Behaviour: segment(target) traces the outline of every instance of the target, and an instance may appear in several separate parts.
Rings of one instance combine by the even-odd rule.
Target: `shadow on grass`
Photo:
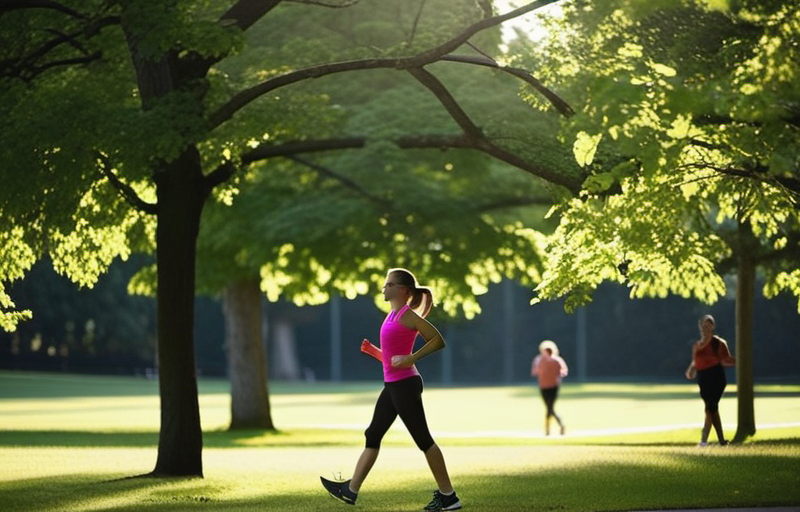
[[[363,432],[354,430],[324,429],[299,429],[270,431],[259,429],[230,431],[224,430],[203,432],[203,448],[233,449],[282,447],[287,448],[318,448],[342,446],[363,446]],[[75,447],[156,448],[158,444],[158,432],[111,432],[28,430],[0,430],[0,447]],[[551,439],[513,439],[512,444],[550,446],[554,444],[568,446],[673,447],[685,448],[692,445],[684,439],[667,440],[647,434],[633,434],[624,438],[617,436],[611,438],[601,437],[566,437],[555,442]],[[482,446],[505,445],[509,443],[509,438],[446,438],[446,444],[450,446]],[[800,436],[791,437],[787,435],[768,439],[752,438],[744,444],[762,446],[776,445],[800,446]],[[385,440],[386,446],[409,445],[409,440],[403,436],[398,439],[389,437]],[[710,448],[716,448],[713,442]]]
[[[483,472],[479,468],[462,475],[454,468],[454,481],[465,508],[471,512],[614,511],[693,508],[790,506],[800,503],[800,458],[793,456],[779,457],[764,453],[746,454],[723,453],[710,457],[706,452],[637,452],[633,450],[627,456],[609,460],[600,459],[596,453],[590,461],[540,466],[527,471],[504,472]],[[237,495],[246,483],[233,480],[186,478],[118,478],[114,475],[95,476],[77,475],[30,479],[0,483],[0,500],[5,511],[38,510],[102,510],[118,512],[137,511],[257,511],[303,512],[351,510],[327,496],[319,485],[316,474],[305,475],[290,482],[292,490],[271,486],[280,470],[249,474],[246,484],[258,488],[245,488],[247,498]],[[399,477],[391,488],[373,486],[376,482],[367,481],[359,498],[358,510],[364,511],[418,511],[428,501],[433,484],[429,474],[422,472]]]
[[[300,429],[271,431],[258,429],[246,430],[204,432],[203,437],[203,445],[207,448],[237,448],[260,447],[315,447],[359,445],[363,443],[363,435],[360,431],[327,429],[318,431],[308,431]],[[57,431],[47,430],[0,430],[0,447],[28,446],[37,447],[118,447],[122,448],[139,447],[157,447],[159,434],[155,432],[124,432]]]
[[[116,376],[39,372],[23,372],[0,370],[0,399],[53,398],[70,398],[158,396],[158,380],[132,376]],[[362,383],[358,382],[333,384],[327,383],[289,383],[277,382],[270,384],[271,393],[278,395],[337,394],[364,393],[377,395],[381,389],[380,383],[376,386],[374,382]],[[199,378],[198,383],[200,394],[230,394],[230,384],[226,379],[216,378]]]
[[[578,445],[630,447],[642,447],[665,448],[663,447],[687,448],[687,443],[678,441],[674,442],[665,442],[657,441],[651,442],[634,440],[630,442],[621,441],[617,440],[609,441],[596,440],[592,439],[583,443],[579,441],[565,443],[565,444]],[[784,437],[763,440],[755,439],[749,440],[743,444],[736,445],[732,444],[726,447],[722,447],[712,441],[707,447],[698,447],[698,451],[709,450],[720,450],[733,449],[744,446],[791,446],[800,447],[800,437]]]

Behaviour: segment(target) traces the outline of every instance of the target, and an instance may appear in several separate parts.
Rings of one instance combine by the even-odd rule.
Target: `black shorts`
[[[543,399],[547,408],[547,412],[548,416],[554,415],[554,404],[557,398],[559,387],[560,386],[556,386],[551,388],[540,388],[540,392]]]
[[[719,364],[710,368],[697,371],[697,376],[701,397],[704,402],[706,412],[717,412],[719,402],[722,396],[727,383],[724,368]]]
[[[399,414],[418,448],[424,452],[428,450],[434,443],[426,421],[421,395],[423,390],[423,382],[421,376],[414,376],[398,381],[385,383],[382,391],[377,400],[372,420],[365,432],[367,448],[379,448],[383,437]]]

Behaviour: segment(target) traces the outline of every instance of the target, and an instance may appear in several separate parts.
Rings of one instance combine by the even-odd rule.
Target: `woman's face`
[[[397,277],[393,274],[389,274],[386,279],[383,289],[384,300],[389,302],[398,297],[402,297],[401,294],[406,292],[406,286],[399,284]]]
[[[701,335],[705,337],[713,335],[714,329],[714,321],[712,317],[707,315],[702,317],[699,323],[699,326]]]

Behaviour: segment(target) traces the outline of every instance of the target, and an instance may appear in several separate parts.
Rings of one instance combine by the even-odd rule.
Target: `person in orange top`
[[[531,376],[537,377],[541,395],[547,408],[545,418],[545,435],[550,435],[550,420],[554,417],[559,424],[561,436],[565,434],[565,426],[562,420],[554,411],[554,405],[557,398],[561,378],[568,375],[568,368],[566,362],[559,356],[558,346],[552,341],[546,340],[539,344],[539,355],[535,357],[532,363]]]
[[[711,427],[713,425],[720,445],[727,445],[729,441],[725,440],[718,409],[718,405],[727,383],[724,367],[735,365],[736,361],[731,354],[726,341],[714,334],[715,324],[714,318],[710,315],[704,315],[699,321],[701,339],[694,343],[692,351],[692,361],[685,373],[688,380],[697,377],[701,397],[705,405],[705,422],[702,431],[699,446],[706,446]]]

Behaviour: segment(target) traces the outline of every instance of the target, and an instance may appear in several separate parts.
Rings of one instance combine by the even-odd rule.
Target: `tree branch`
[[[411,32],[407,41],[409,45],[412,43],[416,35],[417,30],[420,19],[427,0],[422,0],[417,11],[416,15],[411,28]]]
[[[98,51],[90,54],[77,38],[82,36],[91,37],[97,34],[104,27],[120,23],[120,17],[110,16],[92,22],[71,33],[67,34],[54,30],[47,30],[57,36],[45,42],[41,46],[22,57],[10,59],[0,62],[0,75],[18,78],[29,81],[45,70],[61,65],[80,64],[91,62],[102,57],[102,53]],[[64,43],[69,44],[84,56],[59,60],[37,66],[37,62],[53,50]]]
[[[788,176],[782,176],[770,174],[767,167],[759,167],[758,170],[736,168],[732,166],[723,167],[717,166],[707,163],[691,163],[680,166],[684,168],[706,169],[726,175],[761,181],[784,189],[787,193],[787,195],[796,207],[800,208],[800,179]]]
[[[0,0],[0,13],[16,10],[24,9],[39,8],[55,10],[76,18],[85,19],[88,17],[64,5],[54,1],[42,0]]]
[[[97,151],[97,157],[101,164],[99,167],[101,174],[106,177],[109,181],[121,194],[126,201],[133,207],[138,210],[148,214],[157,214],[159,206],[155,203],[149,203],[141,199],[133,188],[121,181],[117,175],[112,170],[112,164],[106,156]]]
[[[103,54],[99,51],[95,52],[95,53],[81,57],[76,57],[71,59],[67,59],[49,62],[45,64],[31,68],[31,71],[34,72],[34,76],[40,74],[48,69],[59,66],[63,66],[77,64],[87,64],[101,58]]]
[[[355,191],[369,200],[387,210],[388,210],[391,204],[387,201],[370,193],[354,181],[326,167],[294,155],[288,155],[287,158],[306,166],[318,172],[323,175],[338,181],[346,187]]]
[[[290,72],[273,78],[239,92],[209,117],[209,129],[213,129],[229,119],[242,108],[261,96],[281,87],[305,80],[348,71],[388,68],[403,69],[418,68],[436,61],[456,49],[476,33],[554,2],[558,0],[537,0],[503,15],[484,19],[472,25],[451,39],[440,45],[413,56],[397,58],[369,59],[322,64]],[[248,4],[255,2],[241,0],[228,13],[244,2]],[[277,2],[273,0],[269,2],[256,2],[260,6]],[[227,13],[222,18],[230,17]],[[270,10],[266,9],[261,15]]]
[[[283,0],[240,0],[232,6],[221,16],[220,21],[224,23],[231,23],[244,31],[251,27],[255,23],[275,7]]]
[[[485,140],[485,136],[481,130],[470,118],[442,83],[433,75],[422,68],[411,68],[407,71],[422,84],[432,92],[463,131],[468,138],[475,139],[476,141]]]
[[[478,150],[543,179],[562,186],[576,194],[580,189],[582,182],[555,173],[547,169],[542,168],[492,144],[484,138],[477,141],[462,134],[457,135],[434,135],[411,137],[402,137],[391,141],[402,149],[471,149]],[[304,153],[363,148],[368,144],[368,137],[349,137],[349,138],[295,141],[277,145],[262,145],[242,155],[241,162],[243,166],[259,161],[275,157],[286,157]],[[207,175],[208,182],[217,184],[221,183],[233,174],[228,167],[234,165],[230,162],[226,162]]]
[[[439,60],[446,61],[457,62],[494,68],[516,77],[524,81],[533,87],[546,98],[548,99],[558,112],[567,117],[574,115],[575,111],[568,103],[554,92],[545,86],[529,72],[520,68],[514,68],[500,65],[495,61],[487,56],[482,57],[476,56],[454,55],[445,55]]]
[[[689,145],[701,147],[706,149],[715,150],[729,150],[730,148],[726,146],[710,143],[696,138],[692,138],[688,140]]]
[[[352,6],[360,2],[360,0],[341,0],[341,3],[334,3],[328,2],[321,0],[286,0],[286,1],[294,3],[313,5],[324,7],[333,8],[344,8]]]
[[[579,193],[582,183],[523,159],[517,155],[498,146],[488,139],[463,110],[455,99],[439,80],[427,71],[410,69],[410,73],[433,93],[463,130],[466,138],[471,142],[471,147],[528,172],[549,182],[563,186],[575,194]]]
[[[295,141],[277,145],[263,144],[244,154],[241,156],[242,165],[248,165],[255,162],[278,156],[286,157],[300,153],[310,153],[334,150],[351,149],[363,148],[367,141],[366,137],[350,137],[350,138],[316,140]]]
[[[285,143],[277,145],[265,144],[259,146],[241,156],[241,162],[243,166],[259,161],[275,157],[287,157],[302,153],[310,153],[336,150],[357,149],[365,147],[368,142],[368,137],[349,137],[347,138],[295,141]],[[470,141],[462,135],[429,135],[416,137],[402,137],[392,141],[402,149],[427,149],[431,148],[444,150],[451,148],[473,148]],[[225,162],[207,176],[209,178],[216,173],[223,174],[230,162]],[[222,179],[217,182],[222,183],[226,179]]]
[[[367,191],[357,183],[349,178],[338,173],[329,168],[303,158],[288,154],[287,158],[306,166],[322,174],[343,184],[345,187],[353,190],[370,201],[381,207],[386,211],[390,210],[392,206],[390,202]],[[486,212],[523,206],[543,205],[548,206],[552,205],[552,199],[546,198],[512,197],[510,198],[503,198],[478,206],[475,211]]]
[[[235,174],[237,169],[231,160],[226,160],[226,161],[204,177],[204,184],[206,195],[212,191],[217,186],[227,181]]]
[[[505,14],[486,18],[472,25],[453,38],[415,57],[421,61],[421,65],[426,64],[435,60],[441,56],[451,53],[477,33],[500,24],[511,19],[518,17],[555,2],[559,0],[537,0],[513,10]]]

